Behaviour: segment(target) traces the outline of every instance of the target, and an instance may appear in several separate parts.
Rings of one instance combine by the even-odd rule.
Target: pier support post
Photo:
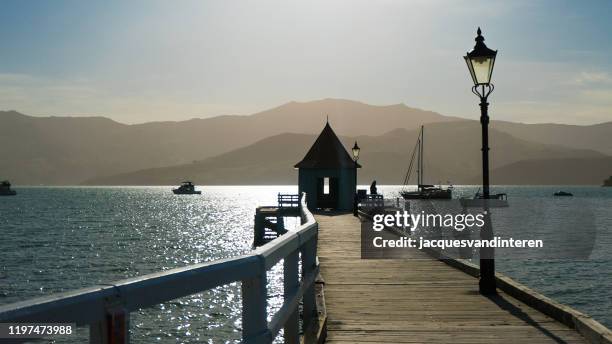
[[[264,243],[265,230],[264,217],[257,209],[256,212],[254,219],[254,239],[253,243],[254,247],[257,247],[263,245]]]
[[[281,211],[279,210],[278,212],[276,226],[276,231],[279,236],[286,233],[287,232],[286,228],[285,230],[284,217]]]

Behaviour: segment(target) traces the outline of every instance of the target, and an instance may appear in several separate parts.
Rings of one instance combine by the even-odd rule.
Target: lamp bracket
[[[472,93],[473,93],[480,98],[482,102],[486,102],[489,95],[493,92],[495,87],[492,83],[488,83],[490,84],[486,84],[476,85],[472,87]]]

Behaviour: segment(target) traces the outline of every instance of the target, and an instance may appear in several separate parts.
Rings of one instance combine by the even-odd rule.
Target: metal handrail
[[[90,343],[129,343],[128,325],[130,312],[201,292],[241,280],[242,300],[243,343],[271,343],[283,327],[286,343],[299,343],[299,326],[298,305],[303,299],[303,328],[307,328],[317,319],[314,283],[319,270],[316,261],[318,225],[306,205],[306,193],[300,199],[301,225],[296,229],[266,244],[247,254],[236,257],[182,267],[101,285],[0,306],[0,323],[64,322],[90,326]],[[267,323],[267,271],[284,259],[284,303]],[[300,259],[303,272],[298,276]]]

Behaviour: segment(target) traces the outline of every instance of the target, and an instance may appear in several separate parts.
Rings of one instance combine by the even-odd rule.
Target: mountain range
[[[294,184],[298,178],[293,165],[301,159],[328,120],[347,148],[356,140],[362,148],[360,183],[374,179],[383,184],[402,183],[420,125],[425,125],[425,167],[426,181],[464,183],[477,181],[480,170],[480,124],[476,121],[447,116],[398,104],[386,106],[375,106],[347,100],[325,99],[311,102],[292,102],[248,116],[225,116],[176,122],[157,122],[129,125],[119,123],[103,117],[31,117],[14,111],[0,112],[0,179],[8,178],[15,184],[71,185],[76,184],[115,185],[160,185],[175,184],[184,179],[191,179],[200,184]],[[598,184],[612,173],[607,163],[612,153],[612,122],[588,126],[553,124],[528,124],[493,121],[491,129],[492,182],[518,184],[543,183],[547,175],[560,172],[540,164],[537,172],[541,178],[532,176],[510,179],[506,178],[505,168],[517,168],[521,163],[554,160],[558,164],[589,161],[595,170],[592,176],[586,179],[576,172],[561,179],[562,184]],[[505,177],[496,181],[496,175]]]
[[[141,170],[117,175],[89,180],[85,184],[100,185],[175,185],[181,178],[195,181],[199,184],[293,184],[297,179],[297,172],[293,167],[304,155],[316,137],[315,135],[286,133],[266,138],[251,145],[214,157],[191,163],[174,166]],[[434,123],[427,126],[424,164],[425,182],[429,183],[450,182],[455,184],[478,183],[480,170],[480,138],[476,135],[480,129],[479,124],[473,121]],[[340,137],[348,152],[354,141],[358,141],[361,148],[359,163],[364,166],[359,172],[359,181],[366,184],[374,180],[381,184],[402,184],[418,134],[418,130],[397,129],[379,136]],[[539,161],[544,158],[556,161],[572,161],[577,160],[612,162],[612,158],[596,151],[566,148],[561,146],[541,144],[518,139],[506,133],[491,129],[491,149],[496,153],[491,155],[491,168],[496,169],[527,161]],[[610,169],[604,169],[594,178],[575,177],[577,181],[590,180],[586,184],[599,183]],[[521,179],[511,180],[504,175],[503,184],[523,184]],[[537,175],[552,172],[539,166]],[[563,184],[572,184],[571,179],[565,174],[563,178]],[[415,176],[411,176],[410,183],[416,183]],[[492,183],[498,182],[494,173]]]

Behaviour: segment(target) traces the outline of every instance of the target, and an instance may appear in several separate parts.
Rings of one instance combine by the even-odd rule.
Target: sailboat
[[[452,186],[448,188],[437,187],[429,184],[424,184],[423,151],[424,153],[424,126],[421,126],[420,133],[415,146],[413,150],[408,170],[404,180],[404,187],[408,184],[414,166],[415,158],[416,156],[417,172],[417,180],[418,190],[414,191],[410,191],[404,190],[400,192],[401,196],[405,199],[452,199]]]

